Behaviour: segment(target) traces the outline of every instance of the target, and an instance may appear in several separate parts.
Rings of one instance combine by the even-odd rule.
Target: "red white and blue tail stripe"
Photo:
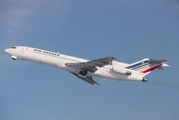
[[[141,72],[144,76],[148,74],[154,70],[158,68],[158,69],[162,69],[164,66],[168,66],[168,65],[164,63],[170,60],[165,59],[167,60],[155,60],[147,58],[146,58],[142,60],[129,65],[130,66],[125,67],[128,69],[131,69],[132,70]]]

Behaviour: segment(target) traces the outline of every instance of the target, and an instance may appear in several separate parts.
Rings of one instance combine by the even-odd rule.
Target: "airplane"
[[[47,65],[55,67],[60,69],[65,70],[71,73],[77,77],[93,85],[95,84],[100,85],[102,85],[100,83],[96,82],[93,78],[93,76],[105,79],[118,80],[136,81],[147,82],[147,79],[144,77],[154,70],[158,68],[158,69],[162,69],[167,66],[170,66],[165,63],[166,62],[170,61],[168,59],[160,60],[155,60],[147,58],[145,58],[141,60],[131,64],[124,63],[122,62],[116,61],[117,58],[111,56],[98,59],[94,60],[88,60],[71,56],[67,55],[40,49],[39,48],[35,48],[24,46],[13,46],[15,47],[11,47],[4,50],[6,53],[10,55],[13,60],[23,60],[38,63]]]

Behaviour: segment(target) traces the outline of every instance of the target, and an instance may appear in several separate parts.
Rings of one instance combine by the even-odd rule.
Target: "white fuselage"
[[[66,65],[66,63],[80,63],[90,61],[88,60],[79,58],[62,54],[56,52],[52,52],[45,50],[34,48],[22,46],[16,46],[16,49],[10,48],[5,49],[5,53],[6,52],[11,55],[13,59],[24,60],[28,61],[33,62],[39,63],[52,66],[68,71],[72,73],[78,74],[79,72],[79,70],[74,68],[72,68]],[[124,69],[125,64],[121,63],[122,64],[117,66],[113,65],[107,65],[103,67],[99,68],[98,66],[98,70],[93,73],[92,72],[88,72],[87,75],[92,76],[94,76],[106,79],[123,80],[127,80],[142,81],[144,78],[138,72],[130,70],[132,73],[132,75],[127,75],[119,73],[113,70],[114,67],[119,69]]]

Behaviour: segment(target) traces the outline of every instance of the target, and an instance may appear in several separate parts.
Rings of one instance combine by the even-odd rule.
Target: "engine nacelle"
[[[112,70],[118,73],[127,75],[131,75],[132,74],[129,70],[121,68],[113,67]]]

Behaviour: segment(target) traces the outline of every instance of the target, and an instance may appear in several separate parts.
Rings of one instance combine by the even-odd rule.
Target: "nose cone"
[[[8,50],[7,49],[3,50],[7,53]]]
[[[6,53],[10,54],[10,50],[8,48],[4,50]]]

